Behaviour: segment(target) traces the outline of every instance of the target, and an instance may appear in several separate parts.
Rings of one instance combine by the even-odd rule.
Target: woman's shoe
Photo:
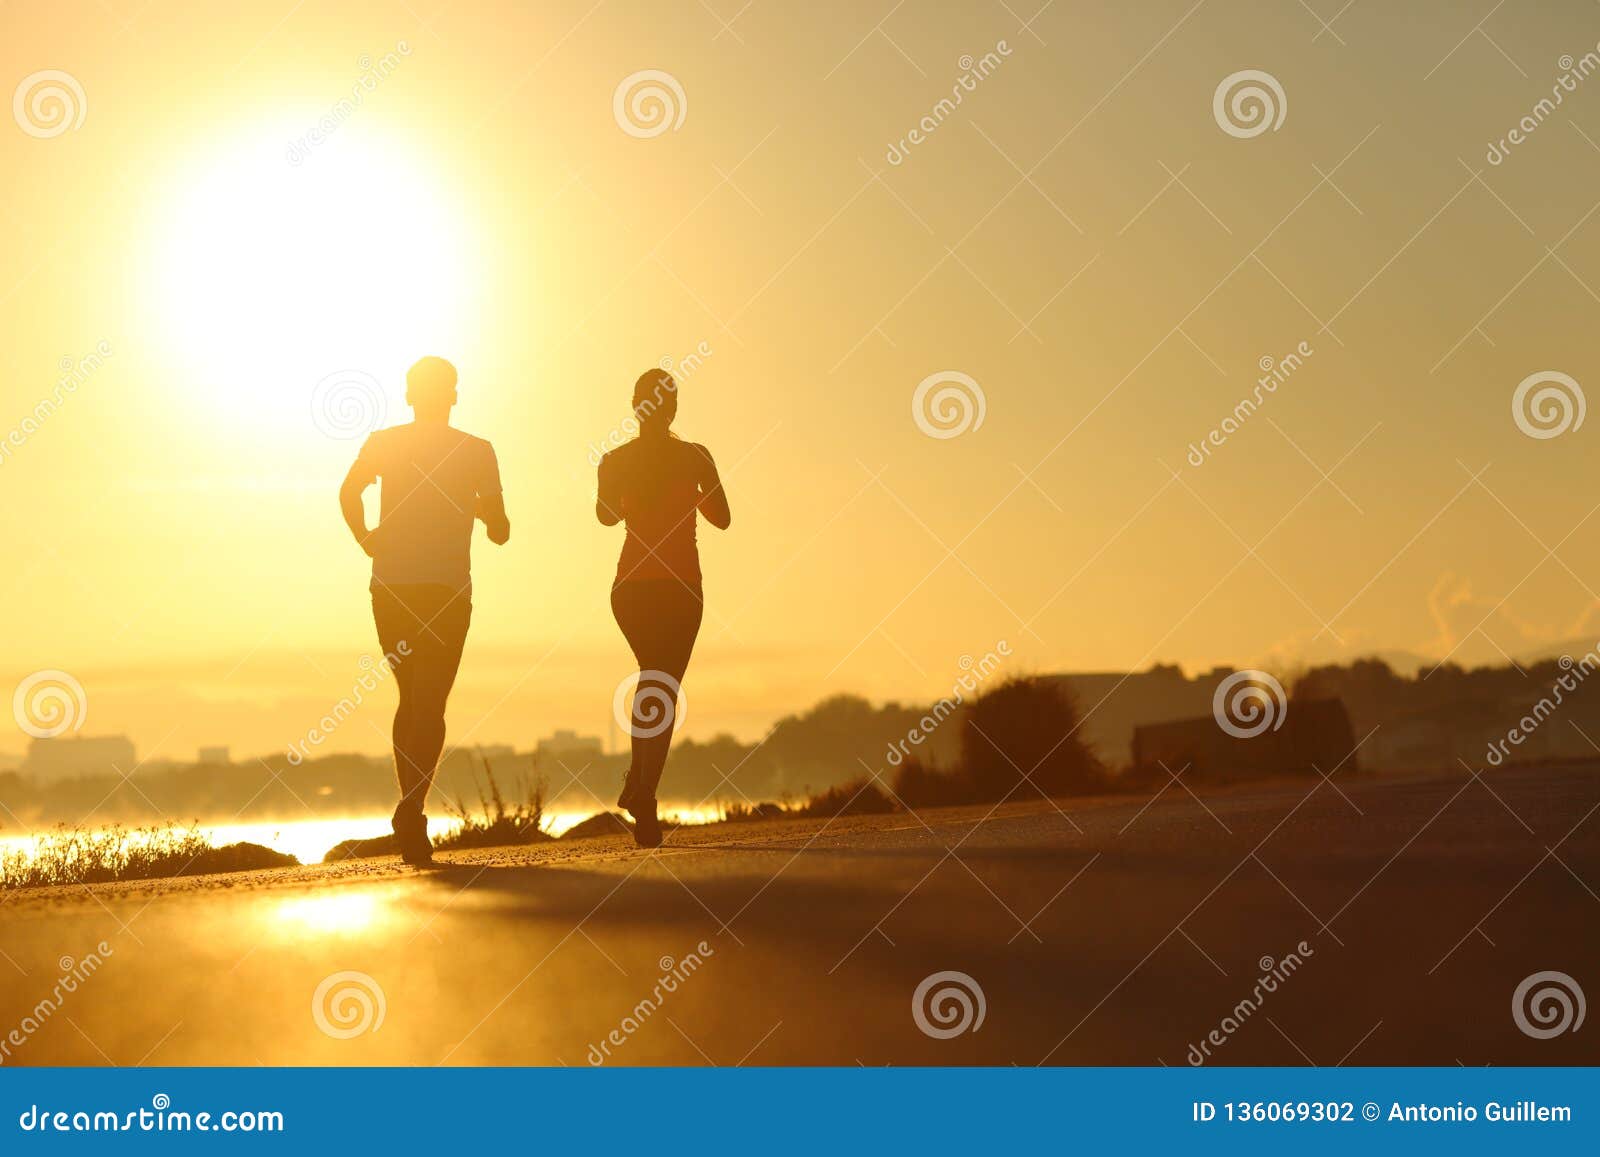
[[[622,790],[617,800],[617,806],[625,810],[631,811],[635,789],[631,765],[625,774]]]
[[[644,848],[658,848],[663,842],[662,830],[653,800],[649,805],[642,805],[638,812],[632,812],[635,821],[634,836],[637,846]]]
[[[642,848],[652,848],[660,846],[662,842],[662,830],[657,814],[657,803],[654,799],[642,800],[630,798],[626,788],[619,802],[634,820],[634,837],[637,845]]]

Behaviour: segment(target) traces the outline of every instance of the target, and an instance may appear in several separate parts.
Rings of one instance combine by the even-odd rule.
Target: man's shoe
[[[392,819],[393,828],[399,844],[400,853],[404,862],[414,867],[425,868],[434,866],[431,841],[427,833],[427,822],[425,814],[397,811]]]

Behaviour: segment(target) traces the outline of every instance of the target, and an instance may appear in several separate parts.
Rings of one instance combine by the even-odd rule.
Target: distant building
[[[1280,728],[1251,736],[1234,736],[1223,730],[1213,716],[1142,726],[1134,730],[1133,749],[1135,771],[1150,774],[1165,767],[1157,781],[1165,782],[1167,772],[1187,778],[1216,781],[1280,774],[1307,775],[1332,773],[1336,767],[1346,774],[1356,769],[1355,740],[1348,714],[1340,699],[1289,700]]]
[[[119,774],[125,776],[134,771],[137,761],[133,742],[124,736],[83,737],[73,736],[62,738],[39,738],[32,741],[20,769],[21,773],[41,784],[78,778]]]
[[[231,762],[229,746],[205,746],[198,749],[197,763],[203,765],[228,766]]]
[[[538,742],[535,753],[536,764],[542,768],[557,762],[568,764],[580,763],[603,756],[604,752],[602,740],[596,736],[583,736],[570,729],[558,729],[551,735]]]

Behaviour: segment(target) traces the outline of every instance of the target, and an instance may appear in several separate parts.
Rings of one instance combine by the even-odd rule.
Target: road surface
[[[832,821],[782,821],[684,829],[653,855],[611,838],[450,855],[447,869],[419,874],[393,860],[152,884],[10,894],[0,904],[0,1064],[215,1064],[1137,1064],[1563,1064],[1600,1062],[1600,1022],[1543,1039],[1519,1029],[1512,998],[1525,977],[1555,971],[1600,997],[1600,768],[1585,765],[1400,779],[1371,776],[1247,786],[1196,796],[1178,782],[1150,796],[1014,803]]]

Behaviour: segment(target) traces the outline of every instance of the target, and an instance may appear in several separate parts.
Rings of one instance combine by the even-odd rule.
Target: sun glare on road
[[[297,929],[326,933],[356,933],[371,930],[388,918],[388,907],[379,895],[369,889],[295,898],[279,903],[272,916],[276,923]]]

